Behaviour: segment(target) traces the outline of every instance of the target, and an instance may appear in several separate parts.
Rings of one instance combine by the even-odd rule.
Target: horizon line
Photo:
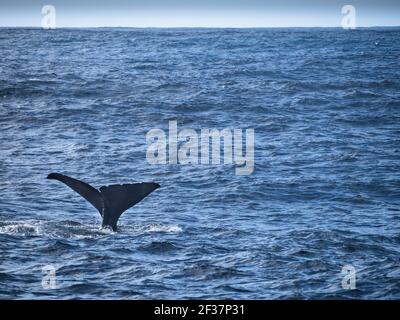
[[[38,26],[0,26],[0,29],[8,28],[21,29],[41,29],[45,30],[68,29],[95,29],[108,28],[123,29],[121,28],[130,29],[291,29],[301,29],[299,28],[308,29],[316,28],[333,29],[337,29],[352,30],[374,28],[400,28],[400,25],[380,25],[362,26],[358,26],[353,29],[344,29],[341,25],[335,26],[270,26],[110,26],[104,25],[106,26],[62,26],[49,29]]]

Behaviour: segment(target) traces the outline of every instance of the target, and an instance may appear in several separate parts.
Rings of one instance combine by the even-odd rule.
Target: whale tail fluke
[[[116,226],[118,220],[122,213],[133,206],[139,202],[156,189],[160,187],[160,185],[156,183],[137,183],[133,184],[120,184],[105,186],[100,187],[100,191],[105,204],[110,210],[108,210],[108,214],[103,217],[103,225],[110,225],[113,229],[117,227]]]
[[[62,182],[79,194],[94,206],[100,213],[103,219],[102,226],[110,226],[115,232],[117,227],[117,222],[122,213],[139,202],[153,191],[160,187],[160,185],[156,183],[145,183],[123,184],[104,186],[100,187],[100,191],[86,183],[59,173],[52,173],[47,176],[47,179],[53,179]]]
[[[99,212],[102,216],[103,200],[99,191],[93,187],[86,183],[70,177],[57,173],[52,173],[47,176],[47,179],[53,179],[62,182],[79,194],[95,207]]]

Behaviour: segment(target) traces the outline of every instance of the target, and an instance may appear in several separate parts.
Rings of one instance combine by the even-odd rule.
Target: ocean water
[[[212,299],[400,299],[400,28],[351,30],[331,29],[60,29],[54,30],[1,28],[0,33],[0,294],[1,299]],[[255,167],[252,175],[236,176],[233,165],[148,165],[146,158],[146,133],[153,128],[167,129],[169,120],[177,119],[178,129],[225,128],[253,128],[255,132]],[[49,172],[61,172],[96,186],[142,181],[157,181],[162,187],[122,215],[117,233],[100,229],[101,217],[91,205],[61,183],[45,179]],[[346,265],[354,268],[356,281],[354,290],[342,287],[345,275],[341,270]],[[55,270],[55,289],[46,287],[48,265]]]

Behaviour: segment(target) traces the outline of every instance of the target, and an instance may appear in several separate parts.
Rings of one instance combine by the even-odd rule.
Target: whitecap
[[[148,233],[155,233],[159,232],[166,233],[179,233],[183,231],[181,227],[178,225],[174,224],[170,225],[156,224],[146,224],[148,225],[130,226],[123,226],[119,227],[119,232],[131,234],[133,233],[138,235]]]
[[[40,223],[32,221],[21,222],[15,221],[10,221],[0,226],[0,234],[14,235],[25,236],[37,236],[41,234],[41,227]]]
[[[180,226],[176,225],[163,225],[153,224],[155,225],[151,225],[147,226],[146,231],[149,232],[157,232],[174,233],[178,233],[182,232],[182,228]]]

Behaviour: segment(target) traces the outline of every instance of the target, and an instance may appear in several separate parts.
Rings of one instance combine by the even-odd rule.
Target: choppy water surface
[[[366,29],[349,32],[337,29],[210,30],[104,29],[76,30],[0,29],[0,299],[63,298],[246,298],[250,299],[327,298],[400,299],[400,125],[400,65],[400,29]],[[249,176],[235,176],[234,166],[149,166],[146,161],[146,132],[153,128],[167,128],[169,119],[177,119],[179,128],[255,128],[255,172]],[[121,217],[119,233],[99,229],[100,216],[88,203],[62,184],[44,179],[53,170],[79,178],[97,187],[105,184],[142,181],[156,181],[163,186]],[[357,272],[357,290],[341,289],[343,265],[353,265]],[[42,289],[43,266],[51,264],[57,268],[57,289]]]

